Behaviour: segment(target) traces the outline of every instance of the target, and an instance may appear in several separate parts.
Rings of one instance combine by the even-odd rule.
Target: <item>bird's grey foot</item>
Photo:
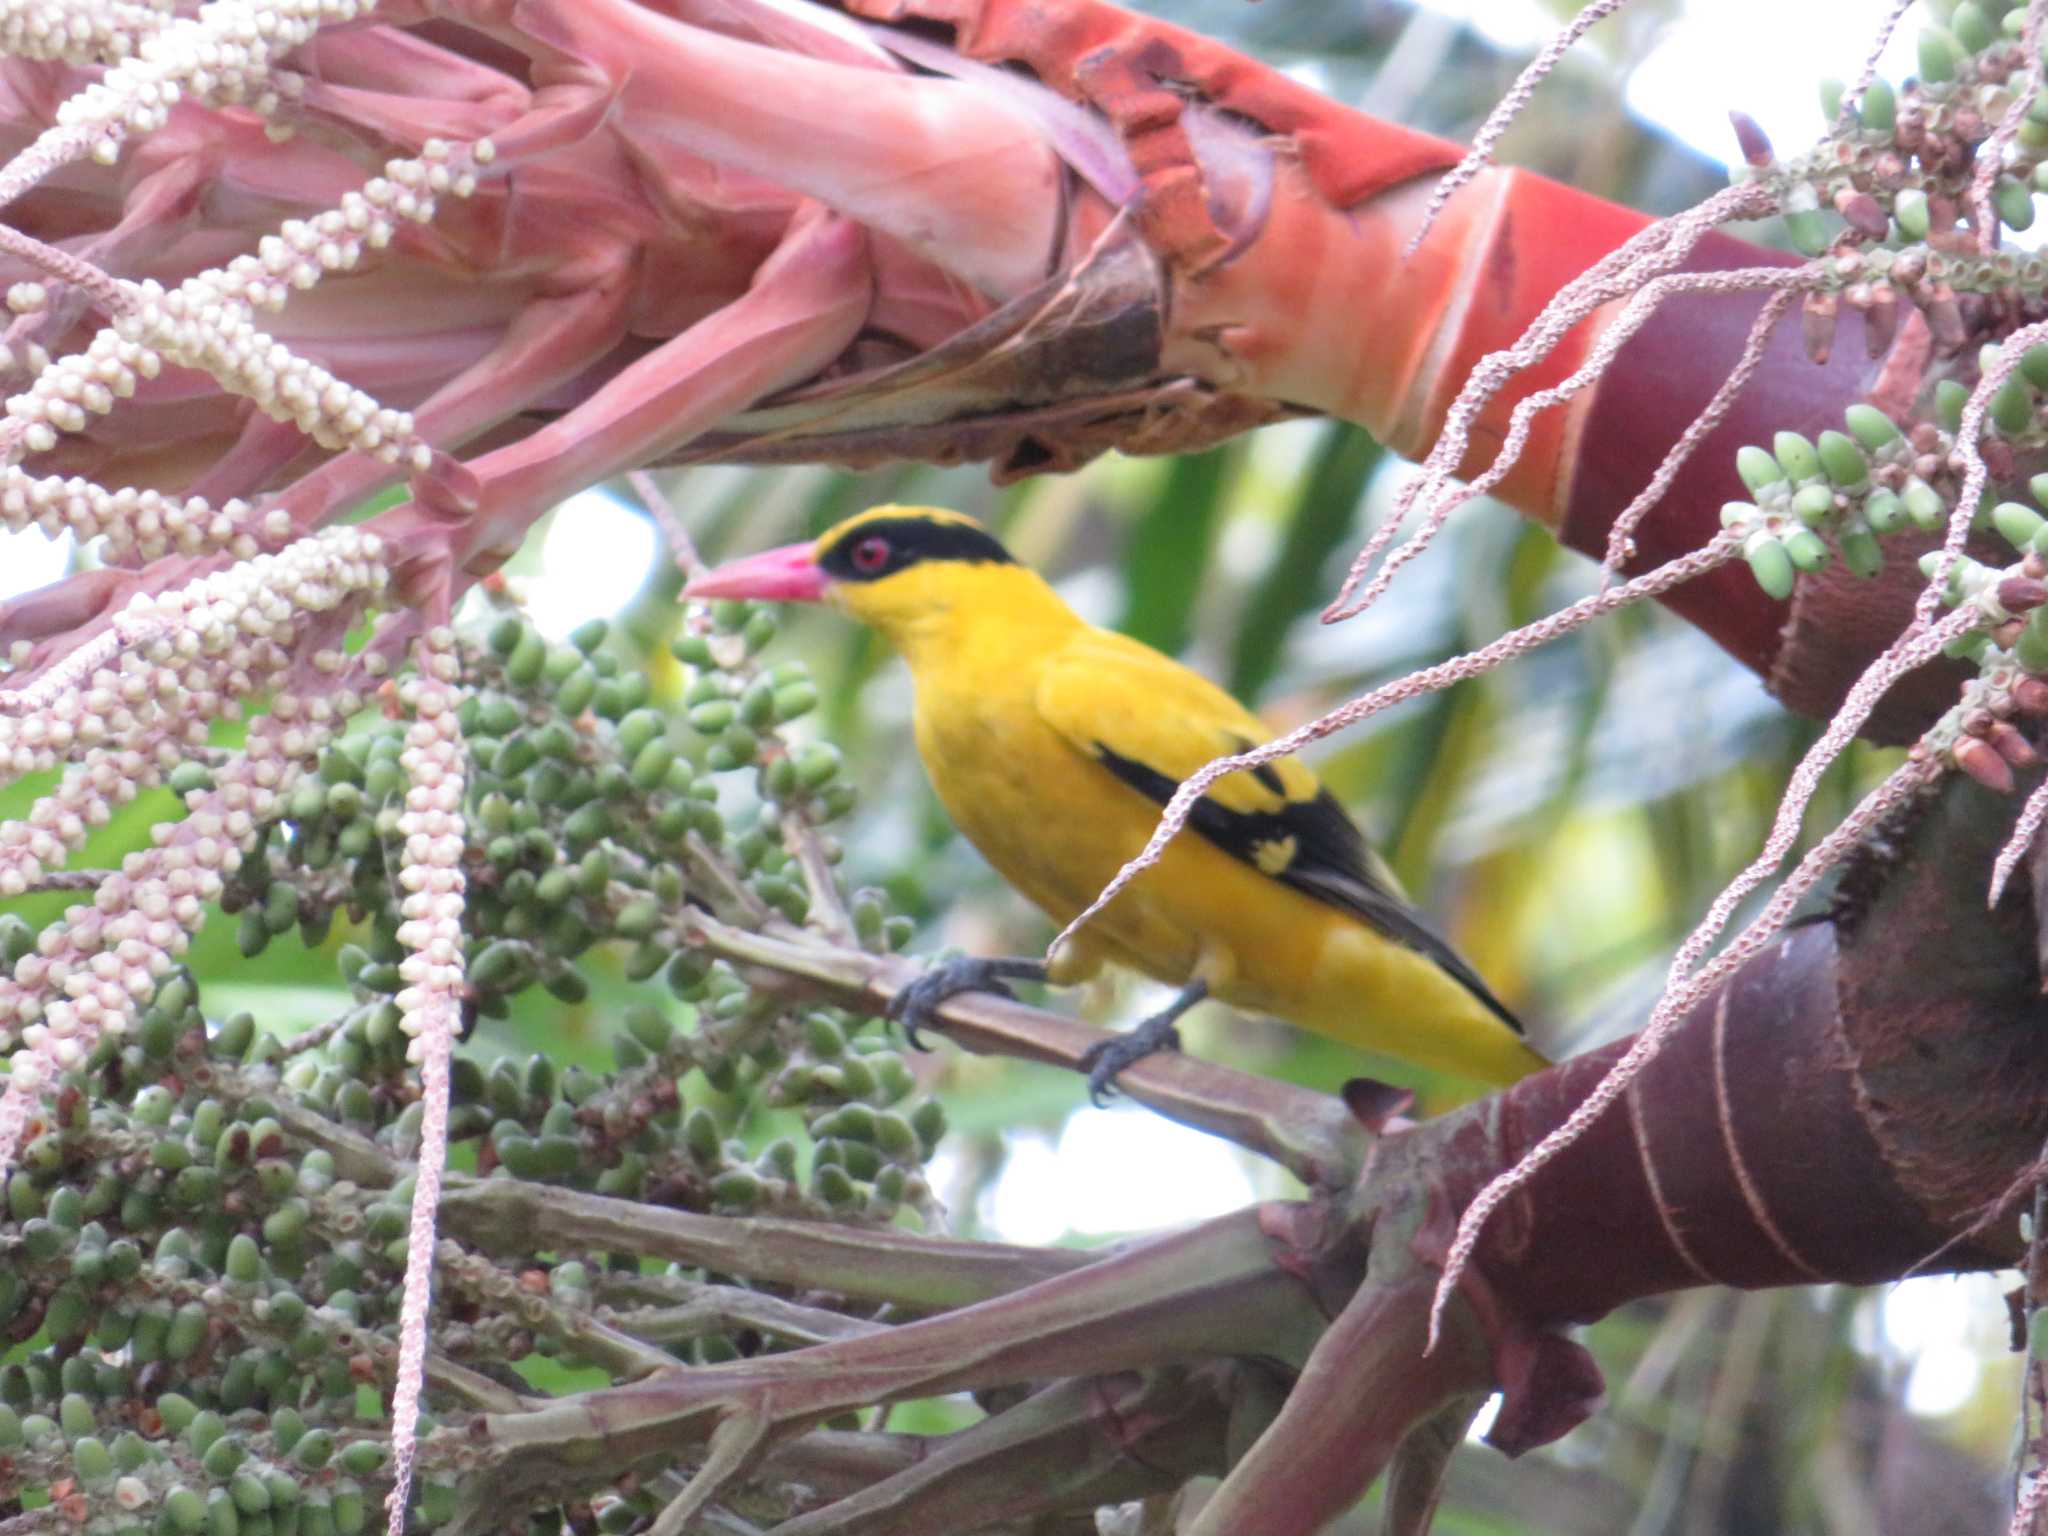
[[[1033,959],[958,957],[935,963],[911,983],[897,992],[887,1008],[888,1016],[902,1024],[907,1042],[916,1049],[926,1049],[919,1032],[934,1025],[937,1010],[953,996],[970,991],[990,992],[1007,997],[1014,995],[1004,983],[1008,980],[1046,981],[1044,961]]]
[[[1176,1024],[1179,1017],[1207,995],[1207,984],[1199,980],[1189,983],[1166,1008],[1126,1032],[1091,1046],[1081,1057],[1078,1064],[1087,1074],[1090,1101],[1100,1107],[1115,1088],[1114,1079],[1128,1066],[1162,1050],[1182,1048]]]

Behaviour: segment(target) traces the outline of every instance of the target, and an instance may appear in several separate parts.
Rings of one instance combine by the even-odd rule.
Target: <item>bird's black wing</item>
[[[1318,786],[1311,798],[1288,798],[1270,767],[1251,771],[1273,795],[1277,809],[1235,809],[1206,794],[1195,802],[1188,824],[1209,842],[1281,883],[1354,916],[1382,934],[1429,957],[1519,1035],[1524,1027],[1461,956],[1430,928],[1374,868],[1377,863],[1360,829],[1328,789]],[[1090,754],[1121,781],[1163,807],[1178,789],[1178,781],[1097,741]]]

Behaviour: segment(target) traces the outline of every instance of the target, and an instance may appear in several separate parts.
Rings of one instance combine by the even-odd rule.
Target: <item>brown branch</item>
[[[1413,1429],[1402,1441],[1386,1472],[1384,1536],[1428,1536],[1453,1456],[1465,1440],[1466,1433],[1486,1399],[1477,1395],[1453,1400]]]
[[[1298,1222],[1289,1206],[1249,1210],[1141,1243],[1013,1294],[879,1333],[724,1365],[670,1371],[642,1383],[579,1395],[525,1413],[490,1415],[479,1422],[469,1449],[488,1453],[493,1498],[562,1484],[591,1487],[651,1457],[688,1457],[694,1445],[711,1445],[719,1471],[688,1496],[699,1502],[773,1440],[846,1408],[1025,1381],[1096,1377],[1214,1354],[1296,1361],[1306,1357],[1325,1320],[1309,1278],[1346,1259],[1299,1247],[1321,1234],[1316,1222]]]
[[[1220,1136],[1283,1165],[1313,1188],[1332,1189],[1346,1187],[1366,1153],[1367,1135],[1342,1104],[1326,1095],[1241,1073],[1180,1053],[1161,1053],[1140,1062],[1119,1076],[1119,1088],[1135,1100],[1177,1121]],[[796,929],[760,934],[724,925],[693,911],[687,921],[691,939],[732,961],[809,987],[830,1000],[870,1012],[881,1012],[895,993],[922,972],[916,961],[824,944]],[[1061,1016],[988,995],[968,994],[949,1001],[938,1013],[939,1030],[968,1050],[1079,1069],[1082,1056],[1106,1034]]]
[[[317,1025],[289,1038],[281,1043],[280,1054],[286,1057],[295,1056],[323,1045],[366,1010],[361,1006],[354,1006]]]
[[[928,1310],[961,1307],[1099,1262],[1099,1254],[927,1237],[893,1228],[840,1227],[820,1222],[702,1215],[514,1179],[451,1180],[442,1205],[443,1229],[485,1252],[517,1255],[544,1249],[633,1253],[747,1278]]]
[[[1064,1511],[1079,1512],[1175,1489],[1190,1478],[1219,1470],[1225,1460],[1232,1402],[1230,1368],[1218,1366],[1196,1372],[1166,1371],[1059,1382],[966,1430],[925,1443],[917,1460],[819,1509],[778,1526],[776,1536],[894,1536],[901,1532],[974,1530]]]
[[[701,1337],[747,1329],[792,1342],[807,1344],[883,1331],[887,1325],[812,1306],[805,1306],[742,1287],[706,1284],[693,1286],[694,1298],[679,1305],[613,1310],[607,1320],[619,1331],[654,1344],[669,1345]]]
[[[1415,1431],[1492,1385],[1494,1369],[1485,1337],[1470,1325],[1425,1354],[1429,1281],[1409,1254],[1387,1252],[1371,1265],[1376,1277],[1360,1288],[1316,1347],[1278,1417],[1237,1465],[1188,1531],[1188,1536],[1221,1536],[1256,1529],[1264,1536],[1312,1536],[1359,1499]],[[1382,1269],[1399,1276],[1392,1284],[1377,1277]],[[1404,1486],[1403,1509],[1413,1499]],[[1375,1235],[1376,1250],[1389,1239]]]

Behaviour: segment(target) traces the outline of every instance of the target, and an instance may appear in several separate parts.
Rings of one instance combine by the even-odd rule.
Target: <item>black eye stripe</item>
[[[829,575],[841,581],[872,581],[926,560],[947,560],[974,563],[1016,563],[995,538],[975,525],[911,516],[880,518],[851,527],[820,554],[818,564]],[[878,541],[883,547],[882,558],[870,563],[869,548]]]

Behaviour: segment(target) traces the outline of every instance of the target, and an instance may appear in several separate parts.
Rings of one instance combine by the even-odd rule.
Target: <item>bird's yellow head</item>
[[[690,582],[683,595],[692,598],[739,598],[772,601],[827,601],[901,645],[919,633],[1013,600],[1019,581],[1035,588],[1043,585],[979,524],[959,514],[938,508],[884,505],[844,520],[812,543],[787,546],[727,564]]]

